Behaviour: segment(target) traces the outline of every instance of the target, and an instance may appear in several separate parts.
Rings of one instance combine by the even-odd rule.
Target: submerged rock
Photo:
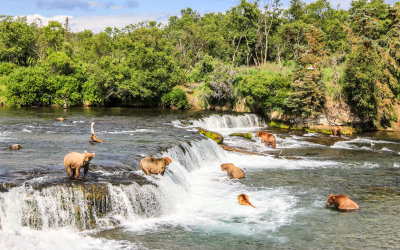
[[[66,120],[67,120],[67,118],[59,117],[57,118],[56,119],[56,120],[62,122]]]
[[[17,150],[22,149],[22,145],[18,144],[13,144],[7,149],[12,150]]]
[[[225,145],[220,145],[220,147],[224,149],[224,150],[236,152],[245,154],[250,155],[267,156],[266,154],[257,153],[249,151],[243,150],[236,148]]]
[[[195,128],[197,129],[200,134],[202,134],[207,137],[213,140],[219,144],[223,143],[224,138],[223,137],[222,135],[216,132],[210,131],[207,130],[200,127]]]

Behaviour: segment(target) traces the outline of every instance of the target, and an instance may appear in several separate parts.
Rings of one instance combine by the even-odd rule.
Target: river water
[[[254,114],[238,114],[127,109],[123,108],[101,109],[14,109],[0,108],[0,221],[0,249],[247,249],[273,249],[277,248],[298,249],[381,249],[400,249],[400,133],[380,132],[337,138],[321,134],[268,128],[260,117]],[[97,153],[90,165],[89,180],[69,180],[63,164],[63,157],[71,151],[81,152],[85,151]],[[145,176],[138,167],[140,160],[147,155],[167,156],[173,159],[164,175]],[[362,208],[356,212],[342,213],[324,207],[329,194],[346,194]],[[225,151],[214,142],[197,133],[195,127],[200,127],[222,133],[225,145],[261,154],[254,155]],[[230,180],[220,168],[220,164],[230,162],[246,171],[246,179]],[[254,134],[262,129],[276,134],[278,149],[266,148]],[[96,136],[107,143],[94,145],[89,143],[91,121],[95,123]],[[238,205],[237,194],[246,193],[256,208]],[[233,132],[252,132],[252,139],[230,136]],[[14,143],[22,144],[23,148],[17,152],[3,149]],[[67,117],[65,122],[55,121],[56,117]],[[281,159],[273,158],[282,150]]]

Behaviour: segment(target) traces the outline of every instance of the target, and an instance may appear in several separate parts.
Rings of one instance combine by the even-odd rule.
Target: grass
[[[258,67],[253,67],[241,66],[236,68],[238,74],[245,73],[249,71],[265,71],[274,73],[278,72],[280,73],[281,72],[279,64],[277,63],[276,63],[269,62],[264,65],[256,66]],[[293,63],[289,61],[285,65],[283,62],[283,70],[285,74],[286,75],[290,74],[293,71],[294,67],[294,63]]]
[[[340,81],[342,75],[344,71],[345,65],[346,64],[342,64],[338,65],[336,70],[337,78],[335,82],[334,76],[335,72],[333,67],[329,67],[325,68],[322,69],[323,80],[327,89],[328,95],[334,100],[338,100],[341,98],[342,94],[342,89]]]

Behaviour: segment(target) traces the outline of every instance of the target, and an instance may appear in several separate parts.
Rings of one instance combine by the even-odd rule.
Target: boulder
[[[9,150],[18,150],[22,148],[22,145],[18,144],[12,144],[9,148]]]
[[[219,144],[223,143],[223,136],[220,134],[216,132],[209,131],[200,127],[195,128],[197,129],[200,134],[202,134],[207,137],[213,140]]]

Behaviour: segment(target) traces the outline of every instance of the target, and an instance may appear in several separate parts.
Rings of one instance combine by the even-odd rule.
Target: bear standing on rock
[[[333,127],[332,128],[332,134],[335,138],[336,136],[341,137],[341,131],[342,131],[341,127],[337,126]]]
[[[144,171],[146,175],[155,174],[159,174],[163,175],[166,169],[166,168],[172,161],[170,158],[166,157],[160,158],[156,158],[152,156],[148,156],[141,160],[140,164],[140,168]]]
[[[64,164],[69,176],[72,177],[72,176],[75,171],[75,178],[80,179],[80,170],[83,166],[84,170],[84,178],[88,178],[89,163],[93,158],[95,155],[95,153],[87,153],[87,151],[83,152],[85,153],[80,153],[74,152],[67,154],[64,158]]]

